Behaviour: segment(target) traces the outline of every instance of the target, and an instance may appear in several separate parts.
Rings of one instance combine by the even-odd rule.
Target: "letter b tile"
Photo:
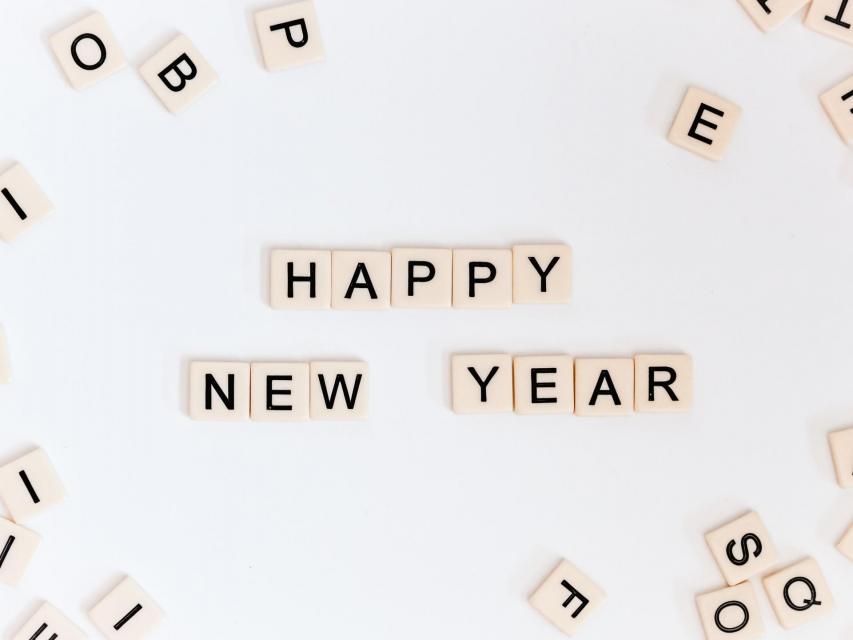
[[[706,542],[728,585],[733,586],[769,569],[776,562],[777,552],[766,528],[756,512],[750,512],[733,521],[706,534]]]
[[[580,629],[605,600],[606,595],[595,583],[572,564],[563,560],[529,599],[530,604],[547,619],[565,634],[572,635]]]
[[[22,523],[38,515],[61,502],[65,496],[65,491],[46,453],[39,448],[30,453],[0,468],[0,495],[15,522]]]
[[[741,109],[734,103],[692,86],[687,92],[668,136],[669,141],[678,146],[711,160],[720,160],[729,144],[741,114]]]
[[[323,60],[325,55],[323,43],[320,36],[314,3],[310,0],[304,0],[255,13],[255,22],[266,68],[270,71],[282,70]]]
[[[791,629],[828,613],[834,608],[834,600],[820,568],[814,559],[808,558],[769,576],[765,577],[763,581],[768,598],[782,627],[786,629]]]
[[[158,627],[164,616],[160,608],[146,592],[132,579],[128,577],[123,580],[112,592],[90,610],[89,616],[97,629],[109,640],[142,640]]]
[[[746,582],[739,585],[718,590],[698,596],[696,601],[706,640],[722,640],[729,638],[736,640],[747,640],[763,637],[764,627],[756,593],[751,583]]]
[[[139,72],[155,94],[170,112],[179,113],[219,81],[218,76],[199,51],[186,35],[179,35],[140,67]]]

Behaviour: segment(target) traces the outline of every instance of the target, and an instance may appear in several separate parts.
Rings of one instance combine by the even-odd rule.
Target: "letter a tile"
[[[179,113],[197,99],[218,81],[218,76],[199,51],[187,36],[179,35],[139,68],[140,73],[155,94],[170,112]]]
[[[605,600],[606,595],[595,583],[572,564],[564,560],[559,565],[530,598],[530,604],[555,626],[568,636],[576,633],[587,621]]]

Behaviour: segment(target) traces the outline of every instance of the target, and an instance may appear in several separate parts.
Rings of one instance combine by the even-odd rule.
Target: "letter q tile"
[[[765,590],[781,626],[785,629],[792,629],[829,613],[834,607],[834,599],[820,568],[814,559],[808,558],[762,579]]]
[[[179,35],[159,51],[139,68],[140,73],[153,92],[171,113],[179,113],[200,97],[209,89],[219,81],[217,74],[187,36]]]

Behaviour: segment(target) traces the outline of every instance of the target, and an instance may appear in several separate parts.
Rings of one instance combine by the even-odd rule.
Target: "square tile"
[[[276,309],[328,309],[331,305],[332,266],[332,251],[275,249],[270,253],[270,305]]]
[[[549,245],[517,245],[512,248],[513,262],[513,303],[518,304],[565,304],[570,302],[572,291],[572,253],[569,245],[551,244]]]
[[[255,22],[266,68],[271,71],[282,70],[314,62],[323,61],[325,52],[319,29],[314,3],[310,0],[287,4],[255,13]]]
[[[155,94],[170,112],[178,114],[219,81],[217,74],[187,36],[179,35],[140,67],[139,72]]]
[[[575,368],[575,416],[616,416],[632,414],[634,410],[634,361],[628,358],[576,358],[574,362]]]
[[[764,524],[756,512],[750,512],[706,534],[705,538],[710,550],[728,585],[733,586],[767,570],[777,561],[777,551]]]
[[[512,412],[514,407],[513,392],[512,356],[504,354],[469,355],[453,355],[451,360],[452,380],[452,401],[453,411],[459,414]]]
[[[41,449],[37,449],[0,468],[0,497],[5,504],[15,523],[23,523],[39,515],[63,501],[65,494],[64,488],[47,454]]]
[[[741,115],[741,109],[734,103],[695,87],[690,87],[687,92],[675,119],[668,138],[671,143],[711,160],[720,160],[729,144]]]
[[[89,611],[89,617],[99,631],[109,640],[141,640],[149,636],[162,622],[164,614],[154,600],[132,579],[127,577],[115,589]]]
[[[310,362],[310,416],[312,420],[361,420],[368,418],[369,394],[369,379],[367,362]]]
[[[829,613],[834,607],[834,600],[820,568],[814,559],[808,558],[764,578],[763,583],[771,604],[782,627],[786,629],[791,629]]]
[[[11,640],[86,640],[85,634],[64,615],[49,603],[44,603],[30,620],[29,619]]]
[[[453,273],[453,255],[450,249],[397,248],[392,250],[392,287],[391,302],[393,307],[410,308],[448,308],[452,305]]]
[[[768,32],[780,25],[781,23],[789,18],[807,4],[809,0],[740,0],[741,4],[759,28],[763,31]]]
[[[10,243],[21,233],[55,210],[53,205],[25,168],[21,164],[17,164],[0,176],[0,239]]]
[[[521,415],[570,414],[574,409],[574,373],[572,357],[565,355],[545,355],[543,356],[516,356],[513,361],[515,404],[515,412]]]
[[[308,420],[310,411],[309,394],[310,367],[308,363],[293,362],[289,363],[256,363],[251,363],[251,418],[256,421],[281,422]]]
[[[828,437],[832,454],[838,482],[842,488],[849,488],[853,487],[853,427],[830,433]]]
[[[751,583],[746,582],[739,585],[725,588],[698,596],[696,601],[706,640],[723,640],[730,637],[736,640],[758,639],[764,635],[764,626],[755,589]]]
[[[190,363],[189,415],[194,420],[231,421],[244,421],[250,418],[250,364],[242,362],[210,362],[198,361]]]
[[[841,138],[847,144],[853,143],[853,76],[840,83],[820,96],[820,100],[823,107]]]
[[[852,525],[841,539],[837,545],[838,550],[849,559],[853,562],[853,527]]]
[[[572,635],[580,629],[601,605],[606,598],[606,594],[588,577],[572,564],[563,560],[529,599],[530,605],[566,635]]]
[[[361,310],[386,309],[390,307],[391,276],[391,253],[382,251],[332,251],[332,307],[336,309]]]
[[[811,5],[808,11],[805,22],[806,26],[818,32],[853,45],[853,7],[848,7],[848,0],[811,0]]]
[[[0,384],[7,384],[11,382],[11,363],[9,353],[8,344],[5,331],[1,325],[0,328]]]
[[[478,250],[458,249],[453,251],[453,306],[459,308],[507,308],[511,306],[513,293],[512,250],[492,249]]]
[[[38,534],[8,520],[0,518],[0,582],[13,587],[19,584],[41,542],[41,538]]]
[[[636,355],[634,359],[635,367],[635,408],[637,412],[688,412],[693,406],[693,369],[692,358],[687,355]]]
[[[53,35],[50,39],[50,44],[56,58],[66,75],[70,84],[77,90],[86,88],[124,68],[126,64],[125,56],[107,21],[101,13],[95,12]]]

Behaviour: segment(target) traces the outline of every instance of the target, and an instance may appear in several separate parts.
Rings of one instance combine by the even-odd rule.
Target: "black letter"
[[[19,477],[20,477],[24,485],[34,504],[40,503],[40,499],[35,490],[25,471],[21,470],[19,473]]]
[[[8,189],[4,187],[1,192],[18,216],[22,221],[28,219],[26,214],[12,195]]]
[[[836,16],[825,16],[825,20],[846,29],[851,29],[851,24],[843,21],[843,17],[849,0],[842,0],[838,12]]]
[[[75,38],[71,45],[71,55],[74,62],[80,67],[86,70],[94,70],[102,66],[106,60],[107,55],[105,46],[102,40],[96,35],[89,33],[84,33]],[[77,52],[77,48],[82,40],[89,39],[95,42],[99,50],[99,58],[94,64],[87,64],[81,60]]]
[[[354,387],[351,396],[348,390],[344,375],[339,373],[335,376],[335,380],[332,388],[331,397],[328,392],[324,374],[318,374],[321,389],[325,405],[327,409],[332,409],[334,405],[339,385],[342,389],[342,391],[347,408],[351,410],[354,408],[363,374],[356,374]]]
[[[727,545],[726,550],[726,555],[730,562],[737,566],[744,566],[749,560],[748,542],[753,542],[755,547],[754,553],[754,557],[757,558],[761,555],[763,548],[762,544],[758,536],[752,533],[748,533],[741,537],[740,546],[742,553],[740,558],[736,558],[732,552],[736,545],[735,540],[731,540]]]
[[[141,604],[136,604],[133,608],[114,625],[114,629],[118,631],[143,608]]]
[[[725,633],[735,633],[745,628],[749,621],[749,613],[747,607],[742,603],[738,601],[729,601],[720,605],[715,612],[714,619],[717,628]],[[743,614],[743,620],[737,627],[726,627],[722,625],[721,618],[722,612],[727,608],[733,606],[739,608]]]
[[[11,548],[15,541],[15,537],[10,535],[8,538],[6,543],[3,549],[0,553],[0,568],[1,568],[6,559]]]
[[[714,130],[718,129],[718,125],[709,121],[702,119],[704,112],[708,111],[720,117],[724,117],[724,112],[708,105],[701,103],[688,134],[688,136],[712,146],[713,140],[697,133],[696,131],[699,125],[704,125]]]
[[[621,406],[621,401],[616,390],[613,382],[608,370],[602,370],[598,379],[591,398],[589,402],[590,406],[595,406],[599,395],[608,395],[612,397],[613,401],[616,406]],[[607,386],[606,390],[602,390],[605,382]]]
[[[578,617],[582,610],[589,604],[589,600],[572,586],[572,585],[565,580],[562,580],[560,585],[570,591],[570,596],[563,602],[562,607],[567,608],[570,603],[577,597],[581,602],[581,605],[570,615],[573,619]]]
[[[370,276],[364,263],[358,262],[357,266],[345,295],[345,299],[349,299],[353,296],[354,289],[359,288],[367,289],[371,299],[377,299],[378,296],[372,283]],[[359,284],[358,280],[363,274],[364,282]]]
[[[434,277],[436,272],[435,267],[431,262],[425,261],[408,261],[408,296],[414,296],[414,286],[415,282],[430,282]],[[426,267],[427,271],[427,275],[415,278],[414,272],[416,267]]]
[[[529,256],[528,259],[540,277],[540,293],[547,293],[547,286],[546,281],[547,277],[559,260],[559,256],[554,256],[543,272],[541,267],[534,256]]]
[[[469,262],[469,297],[471,298],[475,297],[475,285],[478,283],[488,283],[493,281],[496,276],[496,268],[494,264],[487,262]],[[484,278],[476,278],[476,269],[483,268],[489,270],[489,275]]]
[[[758,4],[762,7],[766,14],[771,14],[771,10],[768,6],[767,4],[768,0],[757,0]]]
[[[538,395],[538,388],[556,388],[556,382],[539,382],[537,376],[540,374],[557,374],[557,368],[532,368],[530,372],[531,376],[531,402],[535,404],[538,403],[557,403],[557,397],[545,398],[540,398]]]
[[[226,396],[213,374],[207,373],[205,376],[205,406],[206,410],[212,410],[212,395],[211,391],[215,390],[220,399],[228,410],[234,410],[235,406],[234,390],[235,378],[235,374],[228,374],[228,392]]]
[[[300,18],[300,19],[290,21],[274,25],[270,27],[270,31],[283,30],[290,45],[296,48],[300,48],[304,46],[308,43],[308,34],[305,20]],[[295,26],[300,26],[302,33],[302,39],[298,41],[294,39],[291,30]]]
[[[288,298],[294,298],[294,282],[309,282],[309,298],[316,298],[316,263],[312,261],[309,265],[309,276],[294,276],[294,262],[287,262],[287,294]]]
[[[499,369],[499,366],[494,366],[490,371],[485,380],[481,379],[478,373],[474,367],[468,367],[467,369],[480,387],[480,402],[487,402],[487,387],[490,382]]]
[[[817,600],[817,595],[815,585],[808,579],[804,577],[796,577],[789,580],[785,585],[783,589],[783,594],[786,604],[792,609],[796,611],[804,611],[814,606],[819,606],[823,603]],[[809,598],[804,600],[802,605],[795,605],[791,599],[789,593],[789,588],[798,582],[805,584],[809,591]]]
[[[268,375],[266,383],[266,407],[268,411],[279,410],[289,411],[292,410],[292,405],[274,405],[273,400],[273,395],[291,395],[291,390],[287,389],[281,390],[273,390],[273,382],[278,381],[292,381],[292,375]]]
[[[845,101],[853,97],[853,90],[852,90],[842,96],[842,101]],[[852,114],[853,112],[853,108],[851,108],[850,110]]]
[[[656,386],[661,387],[665,390],[670,399],[675,402],[678,401],[678,398],[671,388],[677,377],[674,369],[666,366],[651,366],[649,369],[649,389],[648,387],[649,401],[651,402],[655,401],[655,393],[654,389]],[[664,381],[656,381],[654,375],[659,372],[668,373],[668,380]]]
[[[186,86],[188,81],[196,77],[197,73],[197,68],[187,54],[185,53],[180,56],[172,63],[157,75],[162,81],[172,92],[181,92]],[[173,71],[178,76],[179,84],[174,84],[170,83],[167,78],[168,74]],[[181,63],[185,63],[189,69],[189,73],[185,73],[180,67]]]

